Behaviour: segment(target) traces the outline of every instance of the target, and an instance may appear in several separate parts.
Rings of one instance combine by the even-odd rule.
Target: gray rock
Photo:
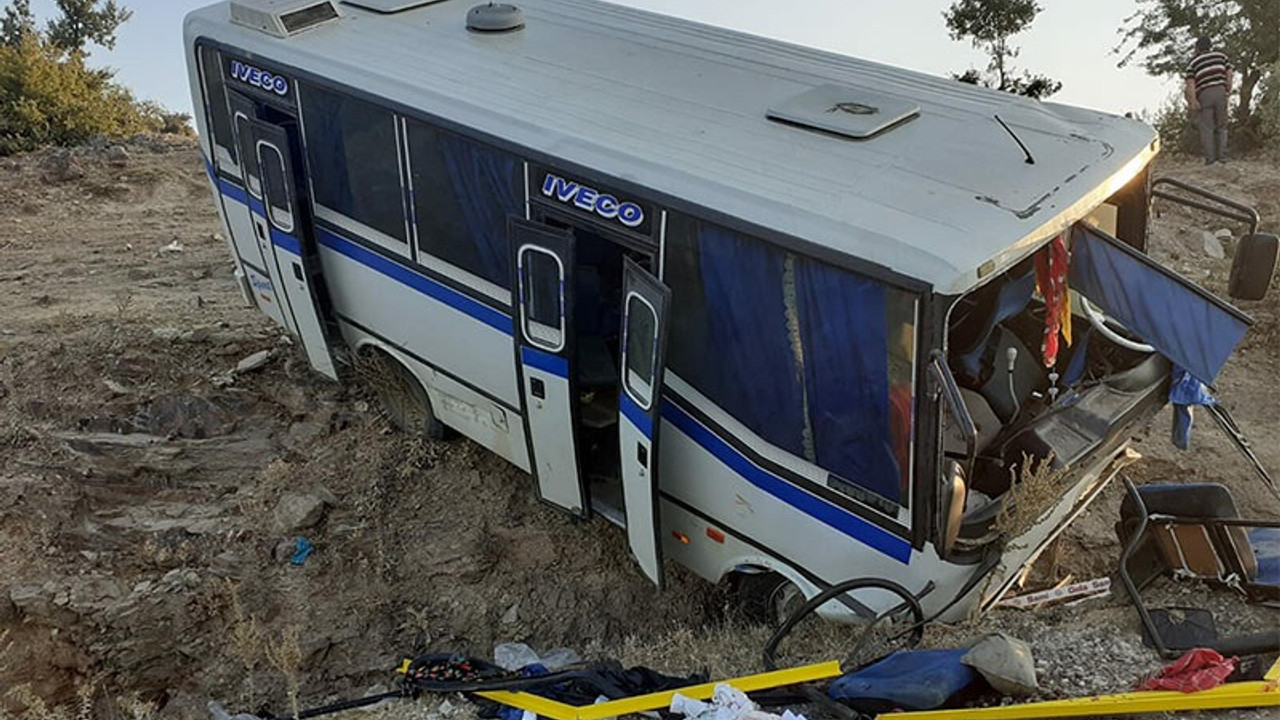
[[[116,145],[107,149],[106,154],[107,161],[113,165],[118,166],[124,166],[128,164],[130,157],[129,153],[124,146]]]
[[[994,689],[1007,695],[1024,697],[1035,695],[1039,690],[1036,668],[1030,647],[1025,642],[1002,633],[995,633],[982,638],[961,658],[961,662],[977,670]]]
[[[275,509],[274,516],[278,527],[285,532],[295,532],[311,528],[318,524],[323,517],[327,502],[317,494],[309,494],[296,493],[284,495]]]
[[[271,350],[263,350],[248,356],[241,360],[237,365],[235,369],[235,373],[246,373],[260,368],[266,364],[273,354]]]
[[[1213,234],[1206,232],[1203,235],[1203,247],[1206,254],[1215,259],[1225,259],[1225,252],[1223,248],[1221,240]]]
[[[1231,230],[1226,228],[1223,228],[1216,231],[1214,235],[1217,239],[1225,241],[1233,238],[1233,234]]]

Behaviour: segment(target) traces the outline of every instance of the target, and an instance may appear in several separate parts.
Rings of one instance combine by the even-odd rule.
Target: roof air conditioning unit
[[[333,0],[231,0],[230,11],[232,22],[255,29],[279,38],[286,38],[313,27],[338,19],[340,15]]]

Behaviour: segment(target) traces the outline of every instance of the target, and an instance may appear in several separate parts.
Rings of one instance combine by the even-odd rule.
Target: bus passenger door
[[[583,479],[578,462],[575,433],[572,331],[573,285],[570,275],[574,259],[573,231],[556,229],[518,218],[511,218],[509,227],[513,256],[516,327],[515,331],[523,382],[522,390],[532,448],[534,474],[543,500],[577,515],[586,516],[589,511]]]
[[[253,157],[258,166],[263,200],[262,217],[254,219],[268,238],[265,251],[269,253],[268,267],[276,273],[277,287],[284,292],[297,332],[312,368],[333,380],[338,379],[313,288],[315,255],[305,248],[306,229],[302,218],[304,211],[298,197],[299,184],[291,166],[289,138],[285,130],[277,126],[255,121],[252,126]]]
[[[236,247],[245,268],[256,305],[267,315],[291,332],[297,332],[282,293],[280,279],[269,246],[269,230],[263,205],[260,171],[254,148],[253,128],[257,112],[253,102],[232,91],[229,96],[235,139],[240,160],[241,173],[244,186],[244,215],[230,219]],[[240,213],[239,208],[228,203],[228,213]],[[253,237],[243,238],[246,233]]]
[[[644,573],[660,588],[663,583],[659,507],[658,448],[661,396],[664,370],[670,290],[655,277],[628,258],[625,262],[623,303],[622,374],[619,401],[619,436],[623,491],[628,539],[632,552]]]

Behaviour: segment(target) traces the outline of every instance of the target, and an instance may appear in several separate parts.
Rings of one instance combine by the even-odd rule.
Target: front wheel
[[[780,574],[775,572],[766,571],[757,573],[739,573],[734,582],[732,596],[735,600],[739,610],[747,621],[772,627],[780,627],[806,600],[803,593],[796,585]]]

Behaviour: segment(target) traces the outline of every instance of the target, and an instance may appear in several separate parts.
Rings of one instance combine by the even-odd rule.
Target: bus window
[[[349,226],[352,221],[362,227],[352,229],[367,239],[402,254],[408,254],[408,232],[400,170],[395,117],[390,110],[308,84],[300,84],[299,91],[308,162],[317,217],[341,226]]]
[[[917,301],[913,294],[721,227],[673,216],[668,225],[666,277],[673,293],[669,369],[763,440],[828,472],[827,487],[858,499],[892,515],[909,504],[913,454],[912,419],[915,396]]]
[[[416,238],[420,256],[429,255],[506,289],[510,281],[507,217],[511,215],[523,215],[523,163],[515,156],[414,120],[407,120],[406,127]]]
[[[198,49],[198,55],[204,90],[204,97],[214,154],[214,161],[217,167],[239,175],[238,153],[236,152],[234,131],[228,105],[220,57],[217,51],[209,47],[201,45]]]
[[[283,160],[276,148],[266,143],[258,143],[258,155],[267,208],[271,222],[283,232],[291,232],[294,228],[294,224],[291,193],[290,193]]]
[[[642,409],[648,410],[652,406],[653,378],[655,367],[655,358],[654,353],[657,347],[657,317],[655,309],[645,298],[635,292],[627,297],[626,358],[626,384],[630,395],[635,399]]]
[[[526,338],[535,346],[553,352],[560,352],[565,346],[565,324],[563,308],[563,297],[564,269],[556,256],[537,247],[527,246],[520,250],[520,262],[523,315]]]

